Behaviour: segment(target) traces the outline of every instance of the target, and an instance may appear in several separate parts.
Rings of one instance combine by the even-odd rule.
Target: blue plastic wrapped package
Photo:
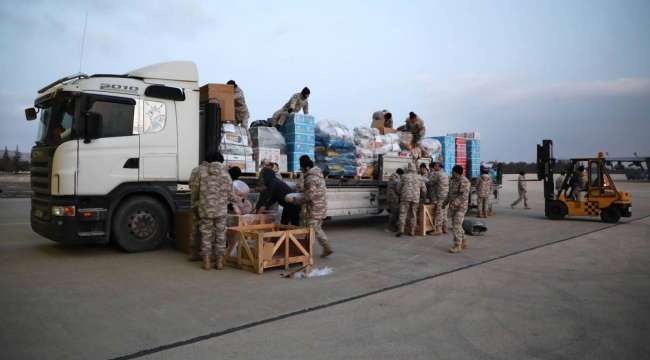
[[[440,142],[441,146],[442,155],[440,156],[440,160],[443,164],[443,168],[447,174],[451,175],[452,170],[456,163],[455,148],[456,150],[456,138],[452,136],[437,136],[432,138],[437,140]]]

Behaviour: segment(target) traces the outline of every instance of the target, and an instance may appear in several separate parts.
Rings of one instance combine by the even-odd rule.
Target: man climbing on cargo
[[[211,152],[206,155],[207,164],[201,164],[198,168],[198,180],[191,192],[199,192],[191,198],[198,200],[197,204],[201,237],[201,254],[203,261],[203,269],[209,271],[212,267],[212,256],[216,257],[215,267],[219,270],[224,269],[224,257],[226,246],[225,234],[228,204],[236,202],[232,188],[232,180],[223,162],[223,156],[217,152]],[[239,213],[238,207],[234,206],[235,212]]]
[[[444,202],[444,206],[449,205],[449,210],[452,216],[452,222],[454,245],[448,251],[452,253],[458,253],[467,248],[468,246],[467,240],[464,237],[464,231],[462,226],[468,206],[469,195],[471,183],[463,174],[464,168],[459,165],[455,165],[452,170],[452,177],[450,181],[448,197]]]
[[[478,208],[478,216],[481,218],[487,218],[489,197],[492,189],[492,180],[488,173],[488,169],[481,169],[481,175],[477,182],[477,190],[478,198],[477,202]]]
[[[273,114],[272,119],[272,125],[278,128],[282,127],[284,124],[288,115],[295,112],[296,113],[302,110],[304,114],[309,114],[309,108],[308,99],[310,95],[310,90],[308,87],[304,87],[301,92],[293,94],[287,103],[280,109]]]
[[[434,211],[434,226],[435,228],[431,235],[447,234],[447,207],[443,205],[445,200],[447,199],[449,188],[449,179],[446,173],[442,168],[442,164],[438,162],[432,162],[433,171],[431,173],[429,179],[429,185],[430,193],[429,197],[433,205]]]
[[[405,124],[401,126],[396,130],[400,131],[409,132],[412,134],[412,145],[415,149],[415,147],[419,146],[420,140],[425,136],[426,130],[423,120],[419,116],[413,112],[409,112],[409,117],[405,119]]]
[[[399,227],[396,237],[400,237],[404,233],[407,221],[408,219],[408,227],[410,236],[415,236],[417,220],[417,212],[420,202],[426,195],[426,186],[420,175],[417,174],[415,163],[409,162],[407,169],[407,173],[401,176],[401,180],[397,187],[400,198]]]
[[[523,200],[525,209],[531,209],[528,205],[527,190],[527,183],[525,177],[525,171],[520,171],[517,182],[518,196],[517,200],[514,201],[511,205],[512,210],[517,205]]]
[[[306,155],[302,155],[299,160],[301,171],[304,175],[301,191],[303,195],[301,204],[303,208],[303,226],[312,227],[317,240],[323,249],[320,257],[325,258],[333,253],[327,236],[322,228],[322,224],[327,215],[327,191],[325,179],[320,168],[315,166],[312,160]],[[289,200],[291,203],[295,200]]]
[[[401,177],[405,172],[400,168],[398,168],[395,173],[391,175],[387,185],[387,200],[389,208],[390,213],[389,218],[389,226],[387,230],[391,232],[397,232],[399,229],[398,225],[399,217],[400,199],[398,189]]]
[[[242,90],[236,83],[234,80],[230,80],[226,83],[233,86],[235,90],[234,102],[235,110],[235,122],[240,126],[244,127],[245,129],[248,128],[248,121],[250,117],[249,111],[246,102],[244,94]]]

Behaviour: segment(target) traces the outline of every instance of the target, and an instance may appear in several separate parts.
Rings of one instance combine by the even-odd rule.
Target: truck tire
[[[157,200],[147,196],[135,196],[127,199],[118,207],[112,218],[112,234],[118,246],[127,252],[139,252],[153,250],[161,246],[164,242],[168,235],[170,222],[169,215],[165,207]]]
[[[550,219],[555,220],[561,220],[565,218],[568,212],[566,205],[562,202],[557,200],[553,200],[548,204],[547,211],[547,215]]]
[[[621,214],[621,213],[618,207],[614,206],[609,206],[601,211],[601,218],[603,222],[610,223],[616,223],[620,220]]]

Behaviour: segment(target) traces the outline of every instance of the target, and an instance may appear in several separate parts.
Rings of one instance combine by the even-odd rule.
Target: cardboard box
[[[251,158],[247,157],[245,169],[246,170],[242,170],[243,172],[252,173],[256,173],[256,172],[257,167],[255,161]]]
[[[270,148],[254,148],[253,151],[253,158],[259,166],[262,160],[266,159],[272,162],[280,163],[281,159],[280,158],[281,153],[280,149]]]
[[[215,101],[220,104],[221,112],[221,119],[225,122],[235,122],[235,112],[234,101],[235,93],[234,86],[225,84],[206,84],[200,88],[200,102],[210,102]]]
[[[222,134],[221,143],[224,144],[237,145],[244,146],[248,146],[249,144],[248,132],[245,128],[228,123],[222,125]]]
[[[380,133],[383,135],[391,133],[396,133],[397,131],[396,129],[392,128],[383,128],[383,131]]]

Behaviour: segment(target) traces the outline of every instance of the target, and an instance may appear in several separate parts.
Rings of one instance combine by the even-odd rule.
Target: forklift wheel
[[[603,222],[610,223],[615,223],[619,221],[621,216],[620,210],[615,206],[609,206],[601,211],[601,218]]]
[[[566,205],[562,202],[557,200],[552,200],[548,205],[547,212],[547,216],[551,219],[555,220],[559,220],[564,219],[567,214],[567,209]]]

